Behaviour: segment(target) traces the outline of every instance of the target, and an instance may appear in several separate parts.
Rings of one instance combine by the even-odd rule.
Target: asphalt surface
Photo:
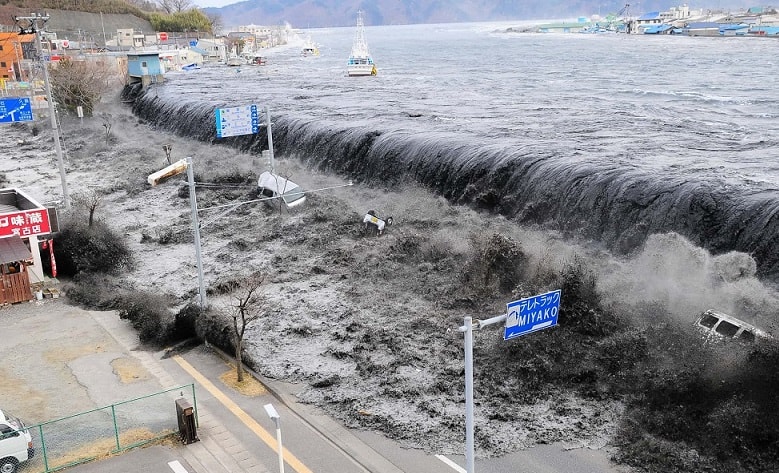
[[[0,383],[0,406],[26,420],[29,425],[184,385],[195,384],[195,399],[189,399],[196,408],[198,440],[186,445],[177,439],[150,446],[135,448],[113,456],[69,467],[65,471],[77,473],[109,472],[116,473],[254,473],[280,471],[277,436],[280,432],[283,446],[284,471],[302,473],[393,473],[410,472],[441,473],[464,472],[464,457],[446,457],[404,448],[376,433],[348,430],[313,406],[297,403],[295,396],[297,386],[263,378],[249,370],[266,388],[266,393],[249,396],[239,393],[219,378],[235,368],[230,358],[212,347],[200,345],[190,349],[154,352],[141,349],[135,330],[114,312],[87,311],[68,305],[62,300],[46,299],[0,308],[0,322],[6,343],[0,350],[5,363],[0,368],[0,376],[11,382]],[[610,464],[603,452],[581,449],[566,452],[559,446],[546,446],[495,459],[476,459],[476,470],[494,473],[548,472],[595,473],[620,471]],[[270,403],[279,414],[280,431],[264,409]],[[43,471],[37,466],[20,469],[22,473]],[[170,409],[175,413],[175,402],[170,398]],[[192,397],[183,389],[180,395]]]

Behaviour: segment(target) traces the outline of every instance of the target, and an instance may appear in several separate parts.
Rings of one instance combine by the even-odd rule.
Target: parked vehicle
[[[291,208],[303,204],[306,199],[303,189],[298,185],[291,181],[276,174],[266,171],[261,174],[258,180],[258,185],[260,193],[265,197],[272,198],[268,201],[272,205],[278,205],[277,200],[281,200],[287,208]]]
[[[34,456],[34,450],[31,436],[22,421],[7,412],[0,410],[0,473],[15,473],[20,464],[26,461]]]
[[[754,342],[757,337],[764,338],[773,338],[770,334],[746,322],[726,314],[712,310],[707,310],[699,316],[696,322],[696,326],[708,337],[713,337],[717,339],[735,339],[746,342]]]

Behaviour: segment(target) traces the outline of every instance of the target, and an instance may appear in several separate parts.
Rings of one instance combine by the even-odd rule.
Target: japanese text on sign
[[[507,306],[507,315],[504,336],[505,340],[523,335],[554,326],[557,324],[561,295],[561,291],[557,290],[508,303]]]
[[[46,209],[33,210],[4,214],[0,215],[0,237],[15,235],[23,237],[46,234],[50,233],[50,226],[48,212]]]
[[[0,123],[4,123],[28,121],[33,121],[33,117],[31,103],[29,98],[0,98]]]
[[[256,134],[259,130],[259,115],[257,105],[253,104],[247,106],[218,109],[215,110],[215,117],[217,138],[250,134]]]

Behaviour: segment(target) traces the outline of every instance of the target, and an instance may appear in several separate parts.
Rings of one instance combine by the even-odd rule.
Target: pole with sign
[[[547,328],[556,326],[562,292],[558,290],[512,302],[507,304],[507,314],[500,315],[484,320],[477,320],[473,322],[471,317],[464,317],[464,325],[458,328],[464,335],[465,366],[466,448],[465,454],[466,462],[466,473],[475,473],[474,411],[473,388],[473,328],[482,328],[496,323],[505,322],[504,341]]]

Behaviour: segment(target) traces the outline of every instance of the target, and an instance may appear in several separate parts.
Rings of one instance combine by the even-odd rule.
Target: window
[[[716,329],[716,332],[727,337],[733,337],[739,329],[739,326],[736,325],[724,320],[722,320]]]
[[[745,331],[742,331],[738,338],[742,341],[749,342],[754,342],[755,340],[755,334],[752,332],[748,330],[743,330]]]
[[[699,324],[702,326],[710,329],[714,327],[719,319],[713,315],[707,314],[700,320]]]
[[[146,61],[142,61],[141,63],[141,67],[148,67],[147,63]]]
[[[0,62],[0,67],[4,68],[8,66],[7,65],[6,62]]]

